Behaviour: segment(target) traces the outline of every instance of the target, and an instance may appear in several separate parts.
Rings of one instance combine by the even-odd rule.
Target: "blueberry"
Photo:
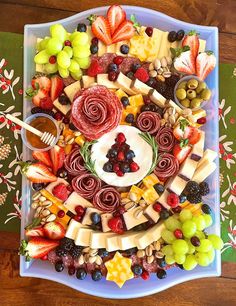
[[[111,148],[108,152],[106,156],[108,158],[116,158],[118,153],[119,152],[115,149]]]
[[[128,150],[126,154],[126,159],[129,160],[133,159],[135,157],[135,153],[131,150]]]
[[[130,105],[128,97],[124,96],[121,98],[121,102],[124,107],[128,106],[129,105]]]
[[[129,72],[125,75],[132,80],[134,80],[135,79],[134,74],[132,71]]]
[[[138,71],[136,70],[142,66],[138,63],[134,63],[136,64],[133,64],[131,68],[132,72],[133,72],[136,73],[134,72]]]
[[[110,63],[108,66],[108,72],[115,71],[113,72],[118,72],[118,66],[114,63]]]
[[[171,31],[170,33],[169,31],[168,37],[168,41],[171,42],[175,42],[177,39],[177,33],[175,31]]]
[[[38,191],[44,188],[44,184],[42,183],[33,183],[32,186],[33,190]]]
[[[201,210],[206,214],[211,214],[212,212],[210,207],[208,206],[210,205],[204,204],[201,206]]]
[[[106,172],[112,172],[113,168],[113,166],[111,162],[106,162],[103,167],[103,170]]]
[[[143,270],[142,266],[138,265],[134,265],[132,268],[133,273],[136,275],[140,276],[142,274]]]
[[[98,51],[98,45],[92,44],[90,47],[91,54],[96,54]]]
[[[181,41],[183,38],[185,34],[184,30],[179,30],[177,33],[177,41]]]
[[[66,105],[70,103],[70,102],[67,96],[66,96],[62,94],[63,95],[59,96],[58,101],[59,101],[61,105]]]
[[[95,281],[100,281],[102,278],[102,274],[100,270],[94,270],[91,275],[92,279]]]
[[[169,216],[169,212],[168,211],[163,209],[162,211],[161,209],[160,216],[160,217],[162,220],[166,220]]]
[[[130,172],[130,167],[128,163],[125,162],[120,164],[120,169],[123,173],[127,173]]]
[[[126,122],[129,123],[134,123],[134,115],[132,114],[128,114],[125,119]]]
[[[77,26],[77,31],[80,32],[86,32],[87,30],[87,26],[83,23],[79,23]]]
[[[166,266],[166,262],[165,262],[164,258],[160,258],[162,259],[158,259],[157,264],[158,262],[159,267],[164,268]]]
[[[181,194],[179,197],[179,201],[180,203],[184,203],[187,199],[187,196],[185,194]]]
[[[86,278],[87,274],[86,270],[82,268],[79,268],[76,272],[76,278],[80,280],[84,280]]]
[[[60,261],[56,263],[55,266],[55,270],[58,272],[62,272],[64,270],[64,266],[63,262]]]
[[[156,191],[159,195],[163,193],[164,191],[164,186],[161,184],[158,183],[153,186]]]
[[[125,44],[123,44],[122,46],[121,44],[120,51],[122,54],[128,54],[129,52],[129,46]]]
[[[98,254],[101,258],[107,257],[109,254],[109,252],[105,249],[99,249]]]
[[[97,213],[92,213],[91,215],[91,219],[93,223],[94,224],[98,224],[101,220],[101,218],[99,214]]]
[[[151,105],[147,104],[145,106],[144,104],[141,108],[141,112],[150,111],[151,109]]]
[[[162,279],[166,278],[167,275],[165,270],[161,269],[159,270],[158,270],[156,274],[157,278]]]

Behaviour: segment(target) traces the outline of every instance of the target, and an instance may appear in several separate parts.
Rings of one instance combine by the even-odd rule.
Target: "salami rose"
[[[80,153],[80,149],[78,148],[76,148],[72,150],[70,154],[66,156],[66,158],[64,162],[64,166],[68,173],[73,176],[77,176],[82,173],[87,171],[86,170],[84,167],[84,162],[82,157]]]
[[[120,204],[120,195],[118,191],[113,187],[108,187],[108,186],[99,190],[95,195],[93,199],[93,203],[94,207],[104,212],[111,213],[117,209],[117,208]]]
[[[160,114],[149,111],[147,111],[140,114],[137,119],[136,124],[139,129],[144,132],[149,132],[151,135],[156,134],[160,127],[161,123],[161,119]]]
[[[158,147],[160,152],[171,152],[175,144],[175,138],[174,136],[171,128],[163,126],[164,127],[161,127],[157,133],[156,137],[155,138],[157,142],[159,147]]]
[[[112,130],[117,127],[120,121],[121,117],[122,109],[122,105],[120,101],[116,95],[104,86],[97,85],[87,89],[83,89],[79,92],[72,105],[71,116],[72,122],[75,126],[88,140],[92,140],[100,138],[104,134]]]
[[[75,191],[80,195],[85,198],[91,200],[98,190],[100,190],[101,186],[101,182],[100,179],[96,178],[96,177],[89,173],[84,173],[72,179],[72,186],[74,190]]]
[[[177,160],[172,154],[166,153],[161,153],[159,156],[159,160],[155,169],[154,172],[159,179],[163,181],[164,181],[168,178],[174,175],[178,172],[179,168],[179,165]]]

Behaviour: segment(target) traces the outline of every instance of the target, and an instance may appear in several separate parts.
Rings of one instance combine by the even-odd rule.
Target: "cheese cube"
[[[95,79],[96,78],[85,75],[83,75],[82,78],[82,86],[83,88],[87,88],[90,87],[91,84],[95,83]]]
[[[103,232],[107,232],[111,231],[111,230],[108,225],[108,221],[114,216],[110,213],[103,213],[102,215],[101,213],[101,218],[102,230]]]
[[[75,142],[80,146],[82,147],[86,139],[85,138],[83,135],[80,135],[75,138]]]
[[[98,74],[97,77],[97,84],[100,85],[106,86],[107,88],[112,89],[117,89],[118,87],[116,83],[112,81],[111,82],[108,78],[108,74]]]
[[[110,237],[114,236],[114,233],[107,233],[95,232],[91,232],[90,239],[90,248],[96,249],[105,248],[106,248],[106,246],[107,238]]]
[[[184,162],[183,162],[181,166],[178,174],[181,176],[181,175],[191,180],[194,173],[198,165],[198,161],[196,161],[192,159],[189,157],[188,156]],[[190,154],[191,156],[191,153]]]
[[[126,250],[131,248],[136,247],[135,238],[139,233],[140,235],[140,232],[130,232],[119,236],[118,238],[118,242],[120,247],[120,250]]]
[[[151,174],[145,177],[142,181],[145,187],[148,188],[153,187],[155,184],[159,183],[159,179],[157,177],[154,173]]]
[[[80,81],[76,81],[76,82],[71,84],[68,86],[64,88],[64,91],[71,102],[73,102],[75,94],[81,89]]]
[[[131,85],[131,89],[138,93],[139,93],[143,95],[148,95],[149,93],[153,88],[152,88],[144,83],[137,79],[135,79],[135,80]]]
[[[54,107],[64,115],[67,116],[69,115],[71,109],[71,105],[70,104],[64,105],[61,104],[57,98],[54,102],[53,100],[53,103]]]
[[[205,150],[203,156],[200,160],[197,166],[197,168],[201,166],[205,161],[212,162],[214,161],[217,156],[217,152],[214,151],[210,149],[206,149],[208,150]]]
[[[129,98],[130,106],[137,107],[144,105],[143,96],[140,94],[136,94],[138,95],[134,95],[130,97]],[[127,107],[126,110],[128,107],[127,105]]]
[[[112,236],[108,236],[106,239],[106,249],[108,252],[112,252],[120,249],[119,243],[118,236],[117,234],[113,234]]]
[[[178,195],[180,195],[186,186],[187,185],[187,181],[182,178],[181,177],[177,175],[178,176],[175,176],[173,180],[172,180],[170,184],[168,184],[168,190],[169,190],[174,193]]]
[[[91,203],[85,199],[76,192],[72,192],[70,196],[68,198],[64,203],[64,206],[74,214],[76,214],[75,209],[75,207],[79,205],[85,208],[92,207],[93,207],[92,203]]]
[[[100,212],[99,210],[92,207],[89,207],[87,208],[81,223],[84,225],[91,225],[92,223],[91,217],[92,213],[96,213],[101,214],[101,210]]]
[[[159,198],[158,200],[158,204],[159,203],[167,209],[168,209],[169,211],[170,207],[167,203],[167,198],[169,193],[166,189]]]
[[[215,171],[216,167],[216,164],[214,162],[210,162],[206,161],[196,170],[192,179],[192,180],[198,182],[196,183],[200,183],[202,182]]]
[[[157,223],[158,219],[159,221],[160,216],[158,212],[154,210],[153,205],[148,205],[146,209],[144,210],[144,214],[147,219],[151,219],[154,223]]]
[[[66,232],[65,237],[75,240],[78,232],[79,228],[83,226],[82,225],[81,223],[76,221],[73,219],[71,219],[71,220],[68,227]]]
[[[123,192],[120,194],[121,198],[121,199],[126,198],[127,198],[129,193],[127,192]]]
[[[124,213],[123,215],[123,219],[127,229],[128,230],[140,224],[147,222],[149,220],[143,215],[142,214],[140,218],[136,218],[135,215],[138,210],[140,210],[140,208],[138,207]]]
[[[158,106],[162,108],[166,107],[165,106],[166,98],[165,98],[155,90],[153,89],[150,93],[149,98],[150,96],[151,101],[155,103]]]
[[[116,85],[117,85],[119,89],[119,87],[129,95],[135,95],[135,91],[134,91],[130,88],[131,86],[132,80],[130,79],[125,75],[121,72],[120,72],[116,81]]]
[[[146,190],[144,192],[142,196],[144,200],[145,200],[148,205],[151,204],[155,203],[155,202],[159,197],[158,193],[156,191],[153,187],[151,187]]]
[[[142,198],[144,191],[140,188],[134,185],[133,185],[130,190],[129,193],[129,198],[133,201],[137,202]]]
[[[120,100],[122,100],[120,99],[124,96],[128,97],[126,93],[121,89],[118,89],[115,93]]]
[[[133,114],[134,116],[138,116],[137,115],[139,111],[139,107],[135,106],[128,105],[125,110],[124,112],[126,115],[127,117],[127,114]]]
[[[75,241],[75,245],[85,246],[89,246],[90,244],[90,238],[91,234],[93,231],[92,229],[83,227],[80,227],[78,230],[77,235]]]
[[[192,150],[190,154],[190,158],[195,159],[193,160],[199,161],[200,159],[203,155],[205,139],[205,132],[203,131],[201,131],[201,137],[199,141],[195,144],[193,146]]]
[[[143,233],[140,234],[135,237],[135,239],[136,245],[138,249],[144,249],[149,245],[155,241],[159,240],[161,236],[161,233],[162,231],[165,227],[163,223],[159,223],[155,225],[154,226]]]

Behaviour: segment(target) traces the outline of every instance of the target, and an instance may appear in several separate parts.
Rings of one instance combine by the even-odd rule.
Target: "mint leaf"
[[[188,145],[189,141],[189,139],[185,138],[187,139],[181,139],[180,142],[180,147],[183,148]]]
[[[187,125],[188,126],[189,126],[189,122],[185,119],[183,119],[179,121],[179,125],[181,130],[184,132]]]

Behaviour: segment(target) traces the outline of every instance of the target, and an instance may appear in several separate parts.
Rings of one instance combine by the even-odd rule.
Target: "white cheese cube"
[[[212,162],[214,161],[217,156],[217,152],[214,151],[210,149],[206,149],[208,150],[205,150],[203,156],[200,160],[197,166],[197,168],[201,166],[205,161]]]
[[[127,229],[128,230],[140,224],[147,222],[148,220],[143,214],[139,219],[135,217],[135,215],[136,211],[140,209],[139,207],[132,209],[128,211],[123,214],[123,218]]]
[[[72,192],[70,196],[68,198],[64,203],[64,206],[73,213],[76,214],[75,209],[76,206],[80,205],[85,208],[94,206],[91,203],[82,197],[76,192]]]
[[[112,89],[117,89],[119,88],[116,83],[117,82],[110,81],[108,78],[108,74],[98,74],[97,77],[97,84],[100,85],[106,86],[107,88]]]
[[[135,238],[136,236],[140,234],[140,232],[131,232],[121,235],[119,235],[118,239],[119,247],[120,245],[120,250],[126,250],[131,248],[136,247]]]
[[[166,98],[165,98],[159,93],[155,90],[152,90],[150,93],[149,98],[150,96],[151,101],[155,103],[158,106],[162,108],[166,107],[165,106]]]
[[[84,225],[91,225],[92,223],[91,217],[92,213],[96,213],[101,214],[101,210],[100,212],[99,210],[92,207],[89,207],[87,208],[81,223]]]
[[[144,83],[137,79],[135,79],[135,80],[131,85],[131,89],[135,91],[136,93],[144,95],[148,95],[149,93],[152,89],[152,88]]]
[[[152,220],[153,222],[157,223],[158,219],[159,221],[160,216],[158,212],[153,209],[153,205],[148,205],[146,209],[144,210],[144,214],[147,218]]]
[[[109,252],[115,251],[120,249],[119,243],[118,236],[119,235],[115,234],[112,236],[107,237],[106,242],[106,250]]]
[[[200,183],[202,182],[215,171],[216,167],[216,164],[214,162],[210,162],[206,161],[198,168],[197,168],[196,172],[195,172],[193,177],[192,180],[198,182],[196,183]]]
[[[135,91],[131,89],[131,86],[132,80],[126,76],[121,72],[120,72],[117,79],[115,83],[116,83],[117,87],[122,89],[125,92],[130,95],[135,95],[136,93]]]
[[[101,220],[102,228],[103,232],[107,232],[111,231],[111,230],[108,225],[108,221],[114,216],[110,213],[105,213],[101,214]]]
[[[78,229],[77,235],[75,241],[75,245],[85,246],[89,246],[90,244],[90,238],[91,234],[93,231],[93,230],[88,228],[82,227]]]
[[[80,81],[77,81],[64,88],[64,91],[71,102],[73,102],[75,94],[81,89],[81,86]]]
[[[106,248],[106,242],[108,237],[110,237],[114,236],[114,233],[106,233],[96,232],[92,232],[90,236],[90,248],[98,249],[102,248]]]
[[[83,227],[81,223],[76,221],[73,219],[72,218],[69,224],[65,235],[66,237],[74,240],[76,239],[79,228]]]

